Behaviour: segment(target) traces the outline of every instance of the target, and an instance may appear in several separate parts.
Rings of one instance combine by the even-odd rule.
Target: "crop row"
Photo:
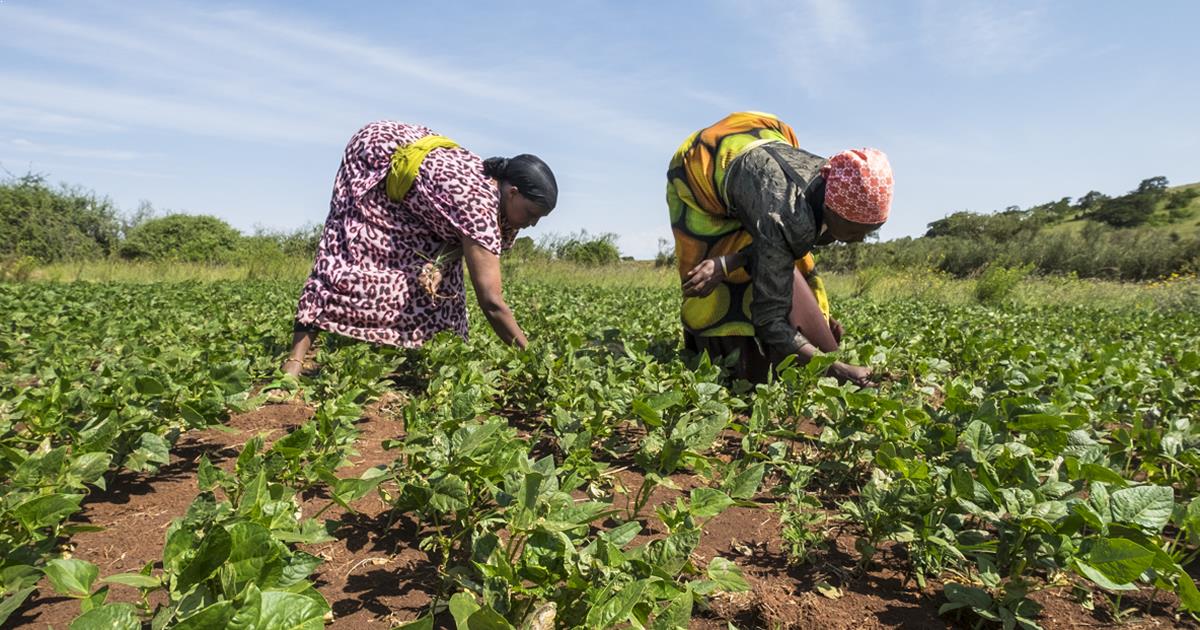
[[[94,565],[61,556],[59,545],[80,526],[70,520],[86,494],[127,471],[147,471],[168,461],[168,449],[182,431],[220,422],[229,412],[262,402],[248,393],[251,382],[268,382],[287,339],[294,286],[242,283],[143,287],[100,285],[0,286],[0,306],[14,314],[0,339],[0,472],[7,481],[0,506],[2,615],[16,608],[44,574],[58,592],[81,599],[81,628],[151,620],[155,627],[201,627],[216,620],[250,627],[319,626],[328,606],[307,579],[318,562],[294,546],[325,537],[329,525],[295,518],[295,492],[319,485],[346,508],[371,492],[422,524],[422,546],[440,569],[440,593],[415,627],[428,627],[446,610],[461,627],[680,627],[717,592],[749,588],[735,562],[721,557],[698,567],[693,556],[705,522],[735,504],[774,510],[792,562],[803,564],[825,540],[823,524],[838,520],[857,535],[858,571],[866,570],[889,548],[900,548],[910,580],[942,588],[944,615],[1009,627],[1037,627],[1036,590],[1071,586],[1082,601],[1117,598],[1125,591],[1146,588],[1173,592],[1183,613],[1200,612],[1200,596],[1188,572],[1200,548],[1200,428],[1200,313],[1082,309],[952,307],[909,301],[839,300],[849,359],[875,366],[882,383],[865,391],[821,377],[825,359],[781,369],[769,385],[731,383],[705,358],[679,356],[678,299],[672,291],[632,288],[607,289],[523,283],[509,287],[510,300],[534,343],[528,352],[502,347],[480,328],[468,344],[446,335],[413,354],[323,339],[319,374],[279,386],[302,388],[318,408],[313,420],[270,446],[251,441],[231,473],[202,465],[195,506],[168,534],[161,567],[103,579],[169,593],[166,605],[107,603]],[[396,462],[348,479],[336,473],[353,449],[358,407],[387,388],[395,370],[423,382],[403,411],[405,433],[391,444]],[[653,493],[686,479],[693,488],[649,509]],[[626,488],[612,470],[620,464],[637,471],[637,485]]]

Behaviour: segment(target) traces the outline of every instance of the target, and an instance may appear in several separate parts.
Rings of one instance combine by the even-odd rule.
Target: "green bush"
[[[23,282],[28,280],[37,264],[37,260],[30,256],[21,256],[11,255],[9,256],[0,256],[0,282]]]
[[[1146,223],[1157,208],[1157,201],[1161,195],[1151,192],[1135,192],[1124,196],[1108,200],[1091,213],[1090,218],[1115,227],[1133,227]]]
[[[673,243],[664,238],[658,238],[658,250],[655,257],[655,267],[676,267],[678,259]]]
[[[120,233],[120,225],[114,205],[107,199],[98,198],[93,194],[69,187],[49,188],[40,175],[29,174],[0,183],[0,257],[30,257],[42,263],[93,258],[110,254],[116,248]]]
[[[1006,267],[999,265],[989,265],[977,279],[973,291],[974,298],[981,304],[990,305],[1000,304],[1008,300],[1013,290],[1028,276],[1032,269],[1032,265],[1027,265],[1016,267]]]
[[[219,218],[203,215],[174,214],[150,219],[133,228],[121,244],[119,252],[124,259],[138,260],[227,263],[234,261],[243,237],[240,232]]]
[[[314,258],[323,233],[323,224],[318,223],[304,226],[291,232],[278,232],[265,234],[277,242],[283,254],[289,257],[298,257],[310,259]]]
[[[550,252],[555,259],[573,262],[577,264],[593,266],[617,263],[621,258],[620,252],[616,245],[617,235],[612,233],[608,233],[597,235],[589,235],[585,230],[579,233],[565,236],[551,235],[545,236],[538,247],[544,251]]]
[[[1192,188],[1173,191],[1168,195],[1165,207],[1173,219],[1188,218],[1193,214],[1191,205],[1196,198],[1200,196],[1200,189]]]
[[[853,297],[865,297],[882,279],[888,275],[889,270],[883,267],[875,266],[870,267],[864,267],[857,270],[854,275],[851,293]]]
[[[523,236],[515,239],[511,248],[505,253],[505,257],[509,260],[527,261],[536,260],[545,260],[550,258],[552,254],[539,247],[531,237]]]

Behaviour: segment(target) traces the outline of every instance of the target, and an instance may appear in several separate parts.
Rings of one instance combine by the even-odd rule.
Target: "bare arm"
[[[726,278],[727,272],[731,272],[748,264],[749,254],[744,251],[706,259],[702,261],[689,271],[687,278],[683,285],[684,296],[707,296]]]
[[[514,344],[523,349],[527,347],[527,339],[515,320],[511,311],[503,298],[501,287],[501,274],[499,257],[474,240],[464,238],[462,242],[464,256],[474,290],[480,307],[498,337],[506,344]]]

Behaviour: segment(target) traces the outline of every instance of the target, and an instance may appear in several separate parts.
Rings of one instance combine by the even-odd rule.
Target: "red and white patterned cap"
[[[826,182],[825,207],[848,221],[864,224],[877,224],[886,221],[890,210],[893,192],[893,173],[886,155],[877,149],[864,148],[844,151],[832,157],[822,169]]]

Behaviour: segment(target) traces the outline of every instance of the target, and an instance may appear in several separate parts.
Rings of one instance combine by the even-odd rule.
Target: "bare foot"
[[[281,368],[284,373],[294,377],[299,375],[303,367],[303,361],[298,359],[290,358],[285,360]]]

